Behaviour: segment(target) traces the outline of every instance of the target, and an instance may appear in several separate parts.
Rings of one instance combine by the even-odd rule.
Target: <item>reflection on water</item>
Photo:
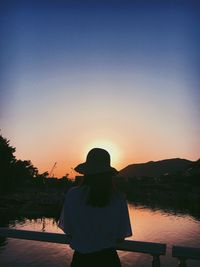
[[[128,239],[144,241],[166,243],[167,245],[167,256],[161,258],[162,266],[169,267],[178,266],[177,261],[170,256],[172,246],[176,245],[200,247],[200,221],[188,215],[170,213],[159,210],[152,210],[152,209],[139,206],[129,205],[129,209],[133,231],[133,236]],[[12,239],[1,240],[0,257],[1,266],[7,267],[12,266],[20,267],[27,266],[63,266],[68,267],[71,259],[72,253],[71,249],[66,245],[43,242]],[[55,220],[51,218],[28,219],[22,218],[23,219],[9,221],[9,227],[19,229],[52,232],[61,233],[62,231],[58,228]],[[119,251],[119,253],[123,267],[136,266],[144,267],[151,266],[152,257],[149,255],[145,255],[137,253]],[[188,261],[188,267],[198,267],[200,264],[198,261]],[[2,226],[6,226],[5,221],[4,223]]]

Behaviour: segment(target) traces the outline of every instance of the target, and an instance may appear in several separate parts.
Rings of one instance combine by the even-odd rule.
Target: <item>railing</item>
[[[172,251],[172,256],[177,258],[179,261],[179,267],[187,267],[187,265],[186,260],[191,259],[196,260],[200,260],[200,248],[185,247],[179,246],[173,246]]]
[[[69,244],[69,240],[67,236],[68,235],[56,233],[41,232],[22,230],[20,230],[5,228],[0,227],[0,236],[12,238],[24,239],[31,240],[49,242],[65,244]],[[147,242],[133,241],[126,240],[118,244],[117,243],[116,249],[119,250],[135,252],[143,253],[152,255],[153,258],[152,263],[152,267],[159,267],[161,266],[160,261],[160,257],[161,255],[165,255],[166,251],[166,245],[164,244]]]
[[[161,267],[160,259],[160,255],[161,256],[166,254],[166,244],[146,242],[126,240],[116,245],[116,249],[119,250],[134,252],[149,254],[153,257],[152,263],[152,267]],[[50,242],[64,244],[69,244],[69,239],[67,235],[63,234],[56,233],[40,232],[23,230],[19,230],[1,227],[0,228],[0,236],[11,238],[15,238],[22,239],[39,241]],[[172,251],[172,257],[179,259],[179,267],[187,267],[186,260],[191,259],[200,260],[200,248],[173,246]]]

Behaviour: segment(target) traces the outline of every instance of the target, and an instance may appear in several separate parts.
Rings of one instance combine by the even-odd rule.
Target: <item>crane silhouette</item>
[[[49,177],[54,177],[54,176],[53,172],[57,164],[57,163],[56,161],[51,169],[50,174],[49,172]]]

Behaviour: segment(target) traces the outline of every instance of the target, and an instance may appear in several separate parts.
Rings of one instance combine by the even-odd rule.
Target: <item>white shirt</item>
[[[81,187],[75,187],[69,190],[65,198],[65,202],[62,211],[58,226],[67,234],[71,234],[71,239],[70,244],[71,248],[82,253],[88,253],[101,250],[107,248],[114,247],[118,239],[124,239],[124,238],[132,235],[132,233],[129,216],[126,200],[122,193],[115,193],[112,197],[110,202],[107,206],[103,207],[93,207],[89,205],[85,201],[89,190],[87,186]]]

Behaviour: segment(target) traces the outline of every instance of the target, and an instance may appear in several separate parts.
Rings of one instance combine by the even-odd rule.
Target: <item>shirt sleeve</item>
[[[118,239],[124,239],[124,238],[132,236],[132,230],[130,220],[128,208],[127,202],[125,196],[122,196],[120,206],[119,222],[118,233]]]
[[[60,217],[58,221],[58,227],[64,231],[64,205],[63,205]]]
[[[58,223],[58,227],[63,230],[64,233],[69,234],[70,234],[71,230],[71,226],[69,212],[69,208],[68,193],[67,194],[65,197],[64,205],[63,206],[60,217]]]

